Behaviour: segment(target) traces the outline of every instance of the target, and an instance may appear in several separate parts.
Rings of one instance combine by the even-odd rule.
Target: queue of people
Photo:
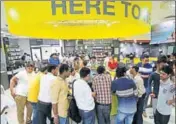
[[[168,124],[171,113],[172,106],[174,106],[175,100],[175,84],[174,80],[175,68],[175,60],[169,63],[163,56],[159,58],[155,65],[156,67],[155,72],[149,61],[149,55],[141,55],[141,63],[128,68],[124,66],[119,66],[117,58],[108,56],[105,58],[104,65],[97,65],[96,57],[92,56],[91,58],[87,57],[71,56],[70,61],[61,61],[57,56],[57,54],[52,54],[48,65],[42,68],[36,74],[34,71],[34,62],[27,62],[25,66],[25,70],[20,72],[14,76],[12,78],[10,82],[10,91],[16,103],[17,109],[17,115],[19,124],[47,124],[47,119],[54,124],[69,124],[69,116],[68,112],[70,100],[70,95],[73,95],[76,102],[76,105],[83,124],[95,124],[96,117],[99,124],[111,124],[111,113],[113,109],[113,95],[116,96],[117,101],[115,110],[116,112],[115,124],[143,124],[143,117],[147,117],[146,110],[149,97],[153,98],[152,99],[153,115],[155,124]],[[25,107],[27,107],[27,113],[26,120],[24,120],[24,115]]]

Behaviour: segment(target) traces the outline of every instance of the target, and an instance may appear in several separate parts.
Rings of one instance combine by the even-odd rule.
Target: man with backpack
[[[95,104],[94,99],[95,95],[96,94],[92,93],[91,89],[88,84],[87,82],[89,81],[90,77],[90,69],[85,67],[84,67],[80,70],[80,75],[81,79],[79,79],[74,82],[74,87],[73,85],[74,91],[74,97],[76,101],[76,103],[78,107],[80,116],[81,116],[83,123],[84,124],[95,124]]]

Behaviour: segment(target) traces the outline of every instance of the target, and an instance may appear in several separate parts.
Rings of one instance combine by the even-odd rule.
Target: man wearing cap
[[[153,71],[152,65],[149,63],[149,56],[145,54],[141,56],[141,63],[138,64],[139,70],[139,74],[140,72],[142,79],[143,77],[144,83],[144,84],[146,91],[146,96],[143,111],[144,109],[143,116],[146,117],[147,117],[146,110],[145,112],[147,105],[150,91],[148,90],[150,89],[149,86],[150,88],[148,81],[150,75]]]
[[[25,123],[24,119],[24,115],[25,105],[27,108],[27,113],[26,120],[26,124],[30,124],[31,122],[32,108],[31,104],[27,101],[28,87],[29,83],[33,78],[35,75],[34,70],[33,72],[34,68],[34,63],[32,62],[27,62],[25,68],[25,70],[18,72],[16,75],[11,78],[10,83],[10,88],[11,94],[15,101],[17,106],[17,116],[19,124],[23,124]]]

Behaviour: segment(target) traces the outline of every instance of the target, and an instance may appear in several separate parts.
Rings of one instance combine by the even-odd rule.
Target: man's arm
[[[58,119],[58,103],[59,95],[60,87],[57,81],[55,80],[52,84],[50,88],[50,94],[51,98],[52,106],[54,117],[57,117]]]
[[[144,82],[143,79],[138,79],[137,81],[136,79],[136,84],[138,92],[138,96],[141,97],[145,92]]]
[[[153,93],[152,89],[152,85],[154,88],[155,83],[154,85],[153,78],[153,74],[152,74],[149,76],[148,83],[150,87],[149,86],[150,93]]]
[[[15,93],[14,88],[16,85],[18,81],[18,78],[15,76],[13,76],[10,81],[10,91],[13,98],[15,98],[16,94]]]

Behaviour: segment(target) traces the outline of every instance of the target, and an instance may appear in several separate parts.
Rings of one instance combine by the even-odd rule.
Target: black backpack
[[[70,105],[68,111],[68,115],[71,119],[77,123],[80,123],[82,121],[81,117],[79,113],[79,110],[77,106],[76,101],[74,97],[74,82],[77,80],[74,80],[72,84],[72,98],[70,102]]]

